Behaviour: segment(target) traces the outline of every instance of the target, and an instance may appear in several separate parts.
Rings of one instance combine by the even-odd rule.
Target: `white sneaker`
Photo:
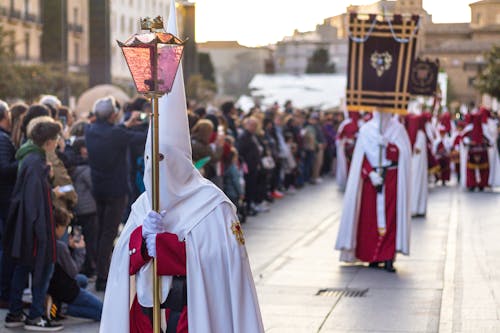
[[[291,188],[290,186],[286,192],[288,194],[292,194],[290,195],[296,194],[297,191],[296,190],[292,185]]]
[[[258,212],[268,212],[270,209],[268,205],[264,202],[262,202],[262,203],[255,206],[255,210]]]

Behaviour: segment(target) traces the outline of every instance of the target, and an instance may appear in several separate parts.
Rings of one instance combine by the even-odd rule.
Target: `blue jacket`
[[[129,130],[123,126],[119,125],[113,125],[105,121],[98,120],[96,123],[88,125],[85,131],[85,139],[88,152],[88,159],[91,170],[93,192],[95,199],[116,198],[128,195],[128,178],[129,172],[127,162],[127,153],[129,145],[134,144],[145,144],[147,133]]]

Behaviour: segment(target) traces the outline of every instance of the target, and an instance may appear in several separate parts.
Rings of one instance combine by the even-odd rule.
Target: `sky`
[[[235,40],[245,46],[264,46],[281,40],[286,36],[291,36],[294,30],[305,31],[311,31],[326,18],[340,14],[346,11],[346,7],[351,4],[357,5],[374,3],[376,0],[196,0],[196,42]],[[437,23],[460,22],[470,22],[470,9],[468,5],[477,0],[423,0],[424,9],[433,16],[433,22]]]

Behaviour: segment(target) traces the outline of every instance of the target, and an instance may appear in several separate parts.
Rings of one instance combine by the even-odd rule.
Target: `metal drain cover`
[[[324,288],[326,289],[320,289],[316,294],[316,296],[339,297],[365,297],[365,296],[369,289],[364,289],[342,288]]]

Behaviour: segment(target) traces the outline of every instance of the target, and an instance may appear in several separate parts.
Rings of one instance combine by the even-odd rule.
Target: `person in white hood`
[[[161,281],[160,303],[165,310],[162,325],[163,332],[195,332],[219,333],[240,332],[245,333],[264,332],[260,311],[243,235],[234,207],[228,198],[212,183],[204,178],[195,168],[191,159],[191,152],[182,67],[179,67],[171,93],[159,100],[160,117],[159,124],[160,138],[159,149],[162,156],[160,163],[160,214],[151,211],[151,132],[146,143],[144,181],[146,190],[133,205],[131,213],[117,243],[113,254],[104,302],[100,332],[152,332],[151,311],[153,304],[151,257],[156,257]],[[171,5],[168,32],[176,34],[175,5]]]

